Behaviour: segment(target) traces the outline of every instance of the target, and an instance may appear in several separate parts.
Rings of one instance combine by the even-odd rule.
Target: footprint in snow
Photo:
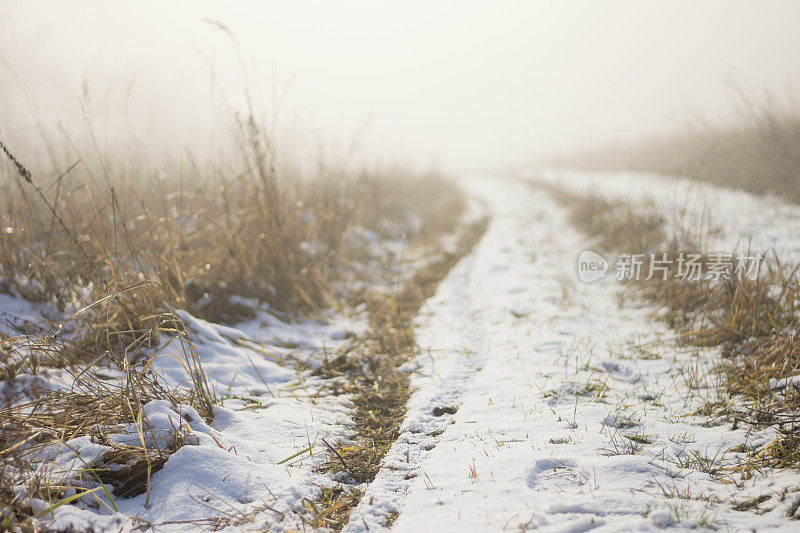
[[[526,480],[528,487],[532,489],[538,489],[562,486],[566,484],[577,484],[581,482],[582,476],[577,467],[577,463],[572,459],[549,458],[536,460],[532,466],[527,469]]]
[[[601,363],[601,367],[607,372],[611,374],[616,380],[621,381],[634,383],[640,379],[642,376],[629,366],[620,363],[616,361],[606,361]]]

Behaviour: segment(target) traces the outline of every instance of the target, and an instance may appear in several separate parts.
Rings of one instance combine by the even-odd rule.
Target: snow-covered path
[[[776,436],[771,430],[733,429],[728,419],[694,414],[718,398],[708,371],[720,358],[716,352],[676,347],[673,332],[648,317],[653,308],[620,298],[621,285],[610,276],[590,284],[579,282],[575,266],[580,252],[592,246],[567,223],[566,214],[548,194],[519,180],[476,179],[463,182],[469,193],[485,202],[491,221],[480,243],[450,272],[420,311],[415,334],[422,353],[411,363],[413,392],[401,433],[382,462],[382,468],[351,515],[345,531],[489,531],[506,530],[577,531],[682,530],[694,527],[731,531],[796,530],[797,522],[786,518],[786,512],[800,504],[800,486],[795,472],[765,471],[747,479],[735,467]],[[106,514],[84,504],[60,506],[51,527],[134,530],[148,521],[158,530],[181,531],[224,515],[229,531],[294,530],[304,528],[305,503],[336,481],[316,468],[326,459],[320,439],[343,440],[352,432],[349,396],[320,396],[325,380],[292,365],[293,358],[308,357],[308,365],[366,326],[366,322],[333,316],[329,324],[309,322],[286,324],[263,310],[255,320],[230,328],[183,316],[211,382],[226,400],[210,426],[194,421],[195,446],[182,446],[152,478],[152,503],[145,494],[118,502],[120,513]],[[722,252],[745,232],[760,252],[770,245],[786,261],[800,256],[800,207],[780,204],[781,224],[776,224],[763,198],[704,187],[703,196],[674,194],[675,184],[652,177],[638,182],[618,176],[554,175],[559,184],[582,190],[589,185],[628,199],[647,188],[682,205],[682,198],[693,198],[696,205],[713,205],[714,245]],[[160,357],[153,366],[175,383],[186,376],[176,358]],[[0,306],[23,317],[36,315],[25,303],[4,294]],[[162,402],[153,402],[152,420],[172,429],[173,412]]]
[[[352,515],[347,531],[373,531],[391,523],[393,531],[537,529],[548,531],[600,531],[643,530],[711,525],[730,530],[774,527],[794,529],[784,516],[797,495],[782,498],[783,488],[797,484],[790,473],[775,474],[746,481],[731,479],[724,469],[744,458],[741,445],[756,446],[772,436],[708,423],[708,418],[689,416],[711,394],[698,379],[716,355],[676,348],[666,327],[647,319],[648,308],[619,304],[619,286],[612,278],[589,285],[576,281],[575,260],[587,244],[567,223],[563,212],[547,194],[516,181],[474,180],[465,184],[473,194],[485,199],[493,219],[481,243],[448,276],[422,310],[416,339],[423,349],[403,432],[385,459],[381,470]],[[732,510],[733,504],[768,494],[763,515]]]

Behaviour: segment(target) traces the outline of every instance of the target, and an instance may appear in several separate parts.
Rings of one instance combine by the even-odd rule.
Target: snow
[[[715,353],[678,349],[666,327],[649,319],[647,306],[617,306],[617,283],[610,278],[588,285],[576,281],[575,260],[588,243],[566,224],[565,213],[544,193],[513,181],[473,180],[466,183],[472,193],[485,199],[494,218],[479,246],[452,271],[423,308],[416,333],[423,351],[413,382],[415,388],[402,433],[384,460],[383,467],[352,516],[346,531],[382,531],[386,520],[399,512],[392,531],[479,531],[523,528],[556,531],[680,530],[709,523],[730,530],[758,528],[795,529],[784,517],[794,498],[779,502],[781,490],[795,488],[797,478],[789,472],[775,472],[733,485],[723,472],[712,474],[685,467],[691,457],[716,458],[725,466],[745,459],[738,446],[768,443],[774,434],[706,424],[705,417],[690,415],[711,389],[689,390],[692,371],[713,364]],[[764,494],[771,496],[762,515],[731,510],[731,504]],[[455,414],[433,415],[435,407],[457,406]]]
[[[545,193],[517,180],[478,178],[463,181],[472,198],[471,211],[488,212],[493,218],[481,243],[453,269],[422,308],[415,327],[421,354],[402,368],[412,373],[412,393],[400,437],[391,447],[374,482],[359,487],[366,492],[345,529],[350,532],[381,531],[393,520],[392,531],[481,531],[538,529],[544,531],[681,531],[691,527],[731,530],[797,530],[784,514],[798,498],[796,474],[788,471],[764,471],[747,480],[725,469],[747,460],[746,450],[769,443],[776,435],[693,414],[716,394],[704,374],[718,360],[717,352],[676,346],[673,332],[649,316],[653,309],[639,302],[618,303],[620,286],[610,275],[589,284],[578,281],[575,261],[592,245],[567,224],[565,212]],[[185,443],[151,479],[151,493],[116,501],[117,514],[100,491],[57,509],[52,526],[128,530],[150,522],[160,531],[184,531],[223,516],[223,529],[288,531],[304,527],[296,512],[335,479],[316,470],[326,456],[320,439],[336,442],[346,439],[352,429],[350,397],[327,395],[325,382],[313,374],[325,357],[367,326],[364,320],[331,312],[315,320],[288,322],[262,308],[254,319],[232,327],[211,324],[186,313],[180,314],[221,405],[214,408],[214,421],[207,425],[192,408],[156,401],[146,404],[143,419],[111,437],[114,442],[163,448],[179,436]],[[655,193],[665,213],[685,207],[697,219],[722,228],[708,245],[727,252],[744,231],[757,251],[773,247],[785,260],[800,259],[800,209],[769,199],[661,177],[548,171],[536,175],[576,190],[598,189],[617,198],[636,199]],[[42,450],[41,458],[55,459],[66,477],[94,462],[106,449],[85,437],[67,442],[67,447]],[[163,348],[152,366],[169,384],[179,386],[188,382],[177,341]],[[0,311],[37,321],[37,307],[16,297],[0,294]],[[734,505],[766,494],[761,513],[736,511]],[[791,377],[775,387],[796,385]]]
[[[689,179],[648,174],[619,172],[613,173],[554,170],[529,172],[526,177],[539,179],[578,192],[601,192],[603,196],[625,200],[635,203],[647,199],[655,200],[655,204],[669,221],[679,216],[686,223],[711,229],[706,247],[709,252],[730,252],[735,248],[744,251],[751,250],[771,254],[775,252],[782,261],[792,266],[800,262],[800,208],[771,195],[755,196],[742,191],[726,189]]]
[[[285,322],[261,310],[256,319],[233,328],[207,322],[183,312],[179,312],[212,386],[223,405],[215,406],[213,421],[208,425],[191,406],[173,406],[163,399],[146,403],[141,424],[135,423],[108,438],[115,444],[140,446],[142,441],[150,448],[167,449],[177,440],[184,443],[151,478],[151,493],[114,501],[117,513],[101,491],[56,509],[52,527],[133,530],[140,524],[153,524],[160,531],[183,531],[224,519],[221,525],[233,530],[246,526],[253,529],[292,530],[302,526],[299,513],[304,499],[314,500],[321,486],[335,484],[328,475],[316,471],[326,457],[321,438],[335,444],[352,432],[351,401],[347,396],[325,396],[325,382],[312,374],[310,360],[321,360],[326,351],[334,351],[365,327],[364,320],[333,315],[317,321]],[[92,465],[108,447],[93,444],[87,436],[65,442],[58,450],[39,451],[38,459],[57,458],[51,470],[58,471],[66,483],[80,471]],[[178,387],[188,382],[178,341],[171,342],[154,361],[153,367],[167,384]]]
[[[3,336],[13,336],[27,333],[29,329],[44,326],[40,307],[16,294],[9,294],[0,292],[0,339]],[[2,278],[0,278],[0,287],[2,287]]]

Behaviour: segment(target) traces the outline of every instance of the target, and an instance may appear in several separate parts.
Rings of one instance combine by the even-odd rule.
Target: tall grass
[[[86,489],[83,500],[95,498],[97,505],[114,507],[114,499],[149,491],[150,477],[185,440],[177,434],[167,447],[115,446],[68,487],[50,483],[30,454],[43,447],[86,435],[108,444],[106,436],[122,430],[126,423],[146,428],[142,418],[147,401],[165,399],[177,409],[187,404],[208,420],[216,397],[206,382],[199,358],[174,311],[179,308],[214,322],[235,322],[254,316],[257,308],[267,306],[271,312],[289,318],[319,315],[328,308],[353,306],[366,298],[364,286],[397,275],[392,265],[385,264],[380,248],[389,240],[412,245],[433,242],[456,228],[465,204],[460,191],[441,176],[388,169],[347,173],[331,166],[312,176],[299,176],[294,169],[279,167],[264,129],[252,117],[235,121],[232,156],[201,167],[188,154],[176,165],[147,163],[128,154],[105,155],[92,136],[88,151],[69,146],[50,147],[53,161],[23,159],[32,149],[0,138],[0,293],[12,293],[39,304],[50,326],[23,325],[16,336],[0,334],[0,379],[7,394],[0,399],[0,527],[34,528],[41,511],[31,507],[31,498],[64,503],[71,488]],[[180,341],[180,354],[194,386],[169,390],[153,372],[148,362],[166,343]],[[57,368],[75,382],[70,389],[52,391],[35,379],[44,368]],[[106,382],[99,368],[110,367],[123,377],[117,382]],[[95,497],[99,488],[108,491],[106,499]]]
[[[754,193],[772,193],[783,197],[792,202],[800,203],[800,108],[794,103],[784,104],[768,99],[762,102],[753,101],[743,97],[741,106],[730,123],[719,125],[702,122],[687,125],[683,131],[669,135],[656,135],[639,142],[611,144],[601,149],[558,157],[553,161],[556,165],[601,170],[617,170],[626,169],[701,179],[721,186],[741,189]]]
[[[266,303],[275,312],[308,314],[336,304],[343,294],[333,294],[332,283],[346,273],[346,263],[356,257],[349,240],[355,227],[384,235],[393,230],[410,238],[436,234],[453,220],[438,221],[442,212],[457,217],[462,201],[449,183],[436,176],[415,177],[395,171],[376,175],[336,176],[323,175],[310,179],[293,179],[274,167],[272,157],[255,122],[249,119],[238,130],[239,161],[229,163],[222,161],[206,172],[189,163],[166,172],[105,162],[93,169],[81,154],[74,154],[78,163],[63,175],[46,176],[32,175],[27,164],[14,156],[14,147],[3,145],[6,156],[0,168],[0,289],[19,293],[31,300],[53,303],[61,313],[78,313],[87,345],[111,341],[116,349],[134,350],[158,332],[156,309],[181,308],[213,321],[232,322],[252,315],[253,309],[243,297]]]

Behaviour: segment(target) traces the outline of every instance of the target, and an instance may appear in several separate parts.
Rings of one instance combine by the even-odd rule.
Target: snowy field
[[[519,180],[476,178],[462,182],[470,195],[481,200],[492,221],[480,244],[449,273],[418,316],[416,335],[422,354],[405,368],[412,372],[413,391],[400,438],[392,446],[375,480],[369,484],[345,531],[380,531],[390,524],[393,531],[484,531],[536,529],[542,531],[655,531],[711,528],[727,531],[797,530],[797,523],[784,517],[797,498],[798,478],[794,471],[766,471],[744,480],[732,468],[747,458],[747,451],[771,441],[775,434],[692,414],[716,394],[704,376],[719,356],[714,352],[678,347],[670,330],[649,318],[652,307],[618,298],[621,285],[611,277],[589,284],[579,282],[576,271],[578,255],[592,246],[566,223],[566,214],[547,193]],[[190,411],[176,412],[165,402],[148,403],[146,427],[130,427],[117,438],[137,439],[139,434],[182,430],[193,437],[153,475],[151,493],[120,501],[89,505],[88,497],[55,509],[54,527],[87,526],[112,530],[133,530],[145,522],[160,531],[180,531],[203,526],[202,519],[226,516],[223,530],[301,530],[304,501],[313,501],[320,489],[336,481],[316,469],[328,454],[323,440],[335,445],[351,433],[350,397],[330,394],[328,384],[312,372],[326,354],[366,328],[365,319],[331,315],[325,320],[295,324],[282,321],[264,311],[255,319],[231,329],[182,315],[217,394],[225,398],[209,426]],[[665,211],[681,203],[699,214],[711,213],[709,225],[721,228],[710,246],[729,251],[743,233],[755,250],[773,249],[789,262],[800,257],[800,209],[769,199],[659,178],[550,172],[538,176],[575,189],[596,188],[616,197],[637,198],[646,193],[664,199]],[[89,467],[103,450],[85,438],[66,442],[63,449],[42,451],[42,459],[53,456],[62,472]],[[36,309],[17,298],[0,294],[0,311],[35,321]],[[155,365],[166,380],[178,384],[185,376],[178,360],[165,355]],[[735,509],[757,498],[763,499],[759,513]],[[104,498],[98,490],[91,501]]]

